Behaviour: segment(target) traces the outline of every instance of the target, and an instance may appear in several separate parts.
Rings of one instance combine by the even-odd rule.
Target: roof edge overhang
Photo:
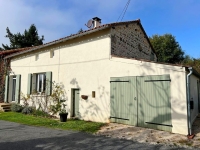
[[[191,67],[191,66],[179,64],[175,64],[165,63],[152,61],[143,59],[130,58],[117,56],[118,55],[110,55],[113,57],[127,59],[135,60],[140,61],[153,63],[157,64],[166,65],[172,66],[183,67],[185,68],[185,71],[190,72],[188,68]],[[199,78],[200,80],[200,73],[197,72],[199,71],[196,71],[192,66],[193,72],[193,74]]]
[[[29,48],[25,50],[15,53],[9,55],[4,57],[4,59],[12,58],[13,57],[23,54],[27,53],[44,48],[57,44],[62,43],[66,41],[70,40],[87,35],[98,31],[110,28],[114,26],[128,24],[134,23],[138,23],[138,24],[144,33],[151,47],[155,54],[156,54],[154,48],[153,50],[153,46],[152,46],[148,37],[141,23],[140,19],[137,20],[121,22],[112,23],[108,24],[102,25],[98,27],[87,30],[80,33],[74,34],[71,35],[54,41],[38,46],[35,46],[31,48]]]
[[[8,55],[12,55],[10,54],[21,52],[29,49],[32,47],[28,47],[24,48],[20,48],[16,49],[6,50],[0,51],[0,56],[5,56],[6,57]]]
[[[200,79],[200,73],[199,73],[192,67],[193,72],[191,73]],[[186,66],[186,71],[189,72],[190,72],[188,68],[192,66]]]
[[[189,66],[184,65],[180,64],[176,64],[166,63],[158,62],[149,60],[141,59],[133,58],[123,57],[115,55],[111,55],[112,57],[121,58],[135,60],[140,61],[153,63],[157,64],[166,65],[173,66],[182,67],[189,68]]]
[[[85,31],[80,34],[76,34],[69,36],[65,38],[62,38],[58,40],[52,41],[54,42],[49,42],[49,43],[38,46],[36,46],[25,51],[20,52],[9,55],[4,58],[4,59],[11,58],[15,56],[16,56],[30,52],[40,49],[50,46],[57,44],[62,43],[69,40],[80,37],[96,32],[102,30],[106,29],[110,27],[109,25],[104,25],[100,28],[98,28],[98,27],[91,30],[89,30]]]

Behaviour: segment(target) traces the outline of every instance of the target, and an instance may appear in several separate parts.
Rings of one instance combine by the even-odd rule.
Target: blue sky
[[[102,24],[116,22],[123,9],[127,2],[127,0],[42,0],[0,0],[0,16],[1,20],[0,27],[0,43],[9,43],[8,39],[4,37],[6,34],[6,27],[9,27],[12,33],[22,32],[30,27],[31,24],[35,24],[40,35],[44,35],[45,39],[45,43],[64,37],[77,32],[81,28],[85,30],[88,28],[84,24],[90,19],[96,16],[100,17],[102,20]],[[135,0],[131,0],[129,7],[123,19],[125,21],[140,19],[143,26],[148,36],[156,34],[162,35],[168,33],[174,35],[185,53],[195,58],[200,58],[200,39],[198,35],[200,34],[200,0]]]

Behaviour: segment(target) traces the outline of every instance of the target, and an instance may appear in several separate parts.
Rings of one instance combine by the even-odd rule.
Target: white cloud
[[[63,34],[66,35],[70,34],[68,33],[74,31],[70,29],[73,27],[77,29],[74,15],[69,11],[60,11],[58,7],[55,7],[51,5],[50,6],[46,6],[42,5],[32,6],[28,4],[28,1],[19,0],[11,1],[6,1],[0,0],[0,17],[2,21],[0,25],[0,43],[7,43],[10,41],[4,37],[6,34],[6,27],[10,27],[9,28],[12,33],[23,32],[24,30],[29,28],[31,24],[35,24],[38,30],[39,34],[40,35],[44,35],[46,40],[45,39],[45,43],[58,38],[62,38],[59,36]],[[65,32],[67,33],[63,33],[63,31]]]
[[[21,32],[20,33],[24,32],[24,30],[29,28],[31,24],[35,24],[38,30],[40,36],[44,34],[45,42],[47,42],[70,35],[70,34],[78,32],[79,28],[87,29],[84,24],[90,19],[96,16],[100,17],[102,19],[102,23],[116,22],[120,14],[126,3],[125,1],[121,0],[109,1],[105,0],[97,1],[91,0],[83,1],[77,0],[55,1],[47,1],[49,2],[44,1],[42,2],[38,0],[32,0],[28,1],[24,0],[17,0],[13,1],[9,0],[5,1],[6,0],[0,0],[0,17],[2,21],[0,25],[0,43],[7,43],[10,41],[4,37],[6,34],[6,27],[9,27],[10,31],[13,33]]]
[[[9,40],[3,36],[7,35],[6,34],[6,26],[14,33],[20,32],[24,32],[24,30],[29,28],[31,24],[35,24],[38,30],[40,36],[44,34],[45,42],[49,42],[69,35],[78,32],[79,28],[86,29],[88,28],[84,25],[90,19],[97,16],[101,18],[103,24],[112,22],[116,22],[128,0],[58,0],[43,0],[45,1],[37,0],[0,0],[0,16],[1,20],[0,27],[0,47],[1,43],[8,44]],[[200,25],[200,20],[199,22],[200,13],[199,9],[200,7],[200,3],[195,0],[185,1],[180,0],[172,1],[161,1],[155,0],[147,1],[135,0],[131,0],[130,4],[123,20],[134,20],[140,18],[144,27],[147,33],[156,34],[156,33],[160,34],[168,32],[176,36],[180,39],[180,42],[185,40],[188,36],[181,36],[179,35],[189,27],[191,35],[199,31],[196,30]],[[189,42],[189,38],[187,43],[195,43]],[[200,45],[196,44],[196,48]],[[192,38],[198,38],[198,36]],[[183,44],[186,42],[182,42]]]

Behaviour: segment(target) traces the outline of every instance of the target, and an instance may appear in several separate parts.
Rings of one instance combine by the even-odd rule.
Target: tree
[[[82,33],[83,31],[82,27],[78,32],[78,33]]]
[[[193,67],[199,74],[200,72],[200,58],[193,58],[188,55],[186,55],[184,60],[183,63],[185,65]]]
[[[9,38],[10,42],[10,46],[2,44],[3,49],[1,47],[0,50],[6,50],[21,48],[35,46],[42,45],[44,40],[44,36],[41,37],[41,39],[38,35],[38,32],[36,26],[33,24],[32,24],[29,29],[24,31],[24,34],[19,33],[15,34],[14,34],[10,31],[8,27],[6,29],[7,35],[4,37]]]
[[[181,47],[177,41],[176,41],[175,37],[170,34],[166,34],[162,35],[153,35],[153,36],[149,38],[152,45],[156,53],[158,58],[158,62],[173,63],[173,64],[177,63],[181,63],[184,59],[184,52],[181,48]]]

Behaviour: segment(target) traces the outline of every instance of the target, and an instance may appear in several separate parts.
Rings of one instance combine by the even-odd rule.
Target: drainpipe
[[[189,131],[188,136],[190,136],[192,135],[191,122],[191,118],[190,103],[190,76],[191,76],[193,71],[192,67],[190,67],[188,68],[190,72],[189,73],[187,76],[186,83],[187,81],[187,106],[188,120],[188,133]]]

